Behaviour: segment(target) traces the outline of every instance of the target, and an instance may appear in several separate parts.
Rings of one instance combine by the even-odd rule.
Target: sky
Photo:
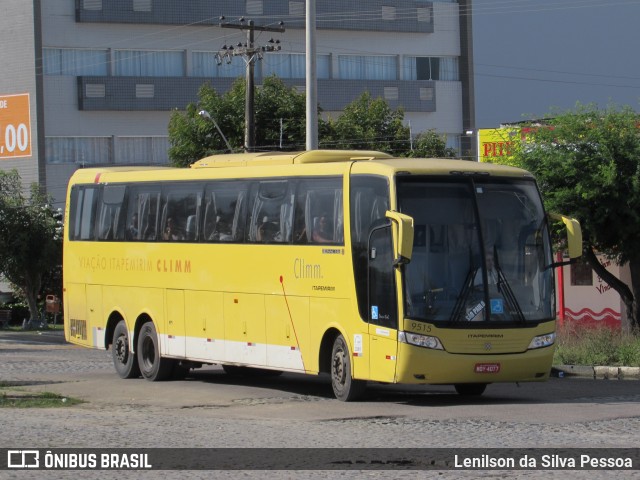
[[[640,112],[640,0],[473,0],[473,23],[476,117],[476,128],[492,128],[506,123],[541,117],[558,110],[565,111],[575,108],[577,102],[584,104],[594,103],[603,108],[610,104],[630,106]]]

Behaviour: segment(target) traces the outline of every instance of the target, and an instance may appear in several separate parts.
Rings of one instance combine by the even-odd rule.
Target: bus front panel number
[[[431,325],[426,324],[421,322],[411,322],[410,327],[411,331],[418,333],[420,333],[427,332],[425,333],[431,332]]]

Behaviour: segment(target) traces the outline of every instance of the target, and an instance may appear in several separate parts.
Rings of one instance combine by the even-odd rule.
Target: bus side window
[[[94,223],[97,201],[99,190],[97,186],[89,186],[87,187],[74,187],[71,197],[70,214],[70,222],[69,235],[71,240],[94,240]]]
[[[157,226],[159,218],[160,196],[160,187],[151,188],[145,187],[134,189],[129,197],[125,238],[134,241],[152,241],[156,239]]]
[[[225,243],[242,242],[244,237],[244,226],[246,222],[245,213],[246,194],[248,187],[247,182],[227,181],[222,181],[206,185],[205,195],[204,218],[201,240],[205,242],[220,242]]]
[[[252,242],[269,243],[284,243],[289,241],[291,230],[293,207],[293,200],[289,190],[290,181],[266,181],[260,182],[254,195],[248,233],[248,240]]]
[[[300,244],[319,244],[323,243],[340,244],[344,243],[344,221],[341,178],[326,178],[301,181],[296,196],[296,210],[294,226],[294,242]]]
[[[207,190],[205,194],[204,220],[204,224],[202,232],[202,239],[206,242],[215,240],[219,217],[216,201],[216,192]]]
[[[194,242],[198,236],[198,220],[200,213],[200,206],[202,202],[202,184],[193,184],[191,185],[185,185],[165,187],[166,194],[165,203],[163,207],[162,220],[161,241],[183,241]]]
[[[125,185],[105,185],[102,192],[102,196],[99,209],[97,231],[97,239],[100,240],[110,241],[122,239],[124,232],[124,219],[121,211],[126,189]]]
[[[236,198],[230,206],[232,213],[233,211],[230,242],[242,242],[244,238],[244,233],[246,222],[245,216],[247,197],[247,191],[245,190],[238,193]]]

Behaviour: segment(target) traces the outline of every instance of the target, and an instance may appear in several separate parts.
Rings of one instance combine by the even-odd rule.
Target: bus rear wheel
[[[117,324],[113,335],[111,349],[112,347],[112,356],[115,369],[119,376],[124,379],[137,378],[140,376],[140,370],[138,365],[138,361],[135,354],[130,350],[129,333],[125,321],[121,320]]]
[[[160,355],[160,351],[157,332],[153,322],[149,321],[143,325],[138,336],[137,351],[138,362],[142,376],[146,379],[152,381],[161,381],[170,378],[174,370],[175,362],[173,359],[164,358]]]
[[[331,364],[330,369],[332,386],[335,397],[341,401],[352,401],[362,397],[366,387],[366,382],[361,380],[356,380],[352,378],[352,373],[351,358],[346,341],[341,334],[334,341],[331,358]]]
[[[488,384],[478,383],[471,383],[469,384],[455,384],[454,386],[458,394],[465,396],[479,396],[483,394]]]

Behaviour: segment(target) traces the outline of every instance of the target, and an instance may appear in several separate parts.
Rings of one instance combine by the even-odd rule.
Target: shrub
[[[640,366],[640,337],[605,327],[599,328],[583,328],[571,325],[561,327],[558,331],[557,346],[554,358],[554,365],[585,365]]]

